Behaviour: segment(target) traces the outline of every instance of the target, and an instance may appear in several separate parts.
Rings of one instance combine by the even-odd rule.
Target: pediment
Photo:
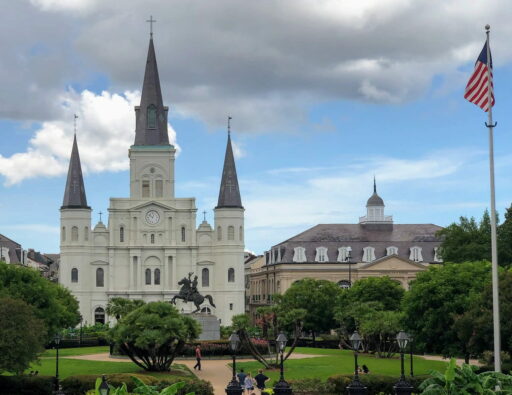
[[[175,208],[161,203],[162,202],[152,201],[148,201],[133,207],[129,210],[141,210],[150,207],[158,207],[164,210],[174,211],[176,210]]]
[[[401,271],[415,271],[426,270],[427,266],[423,264],[411,261],[403,258],[396,255],[391,255],[379,259],[374,261],[370,263],[367,263],[357,268],[361,271],[367,270],[392,271],[400,270]]]

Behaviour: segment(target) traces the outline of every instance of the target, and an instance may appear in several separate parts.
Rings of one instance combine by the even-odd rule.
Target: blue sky
[[[510,118],[512,70],[512,51],[508,47],[510,8],[506,2],[467,2],[347,1],[320,1],[316,4],[304,1],[245,3],[221,0],[214,7],[201,1],[181,2],[152,1],[145,5],[129,0],[121,7],[93,0],[60,1],[37,0],[19,2],[5,13],[0,41],[7,54],[0,68],[0,137],[0,232],[28,248],[57,253],[59,216],[73,132],[73,113],[79,113],[78,142],[84,168],[87,197],[97,222],[99,211],[107,212],[109,197],[128,196],[127,151],[134,138],[133,106],[138,104],[148,43],[147,13],[156,16],[155,43],[164,99],[170,110],[171,137],[180,148],[176,164],[176,196],[196,198],[199,222],[205,209],[211,222],[218,192],[226,141],[225,119],[231,114],[238,174],[246,217],[246,248],[258,253],[318,223],[355,223],[365,212],[365,203],[372,191],[373,175],[377,178],[378,190],[396,223],[433,223],[446,226],[462,215],[479,217],[489,205],[488,144],[485,113],[463,99],[464,86],[485,39],[483,25],[491,23],[496,97],[495,116],[496,192],[497,208],[501,214],[512,203]]]

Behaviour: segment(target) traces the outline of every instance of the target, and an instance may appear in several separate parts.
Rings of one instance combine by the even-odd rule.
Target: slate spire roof
[[[75,133],[69,166],[63,202],[61,209],[78,208],[91,208],[87,205],[86,194],[84,184],[78,148],[76,136]]]
[[[376,181],[374,176],[374,190],[372,196],[368,199],[366,207],[367,206],[384,206],[384,204],[383,199],[377,194]]]
[[[163,105],[162,95],[153,40],[152,36],[150,39],[142,91],[140,106],[136,108],[136,128],[134,145],[138,146],[157,145],[169,145],[168,131],[167,126],[167,116],[168,108]]]
[[[243,208],[241,200],[237,176],[233,152],[230,135],[228,132],[228,138],[223,170],[220,188],[217,208]]]

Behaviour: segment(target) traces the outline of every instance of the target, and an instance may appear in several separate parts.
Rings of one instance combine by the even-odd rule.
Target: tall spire
[[[138,146],[145,145],[169,145],[168,131],[167,126],[167,118],[168,108],[163,105],[162,95],[153,40],[151,31],[143,85],[140,106],[136,108],[136,132],[134,145]]]
[[[217,208],[243,208],[241,200],[237,176],[233,152],[231,141],[230,124],[231,117],[228,117],[228,137],[223,170],[220,188]]]
[[[376,183],[376,178],[374,174],[374,194],[377,194]]]
[[[68,173],[64,196],[63,200],[62,209],[85,208],[90,208],[87,204],[85,189],[83,179],[81,166],[77,142],[76,135],[75,133],[69,165]]]

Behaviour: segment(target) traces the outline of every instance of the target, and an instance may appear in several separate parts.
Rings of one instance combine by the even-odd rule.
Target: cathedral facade
[[[106,316],[106,307],[109,299],[116,297],[154,301],[171,301],[180,289],[179,280],[197,275],[198,291],[203,295],[212,295],[215,307],[206,300],[201,307],[201,312],[215,314],[223,325],[230,325],[232,315],[244,313],[244,210],[241,200],[230,136],[228,138],[218,202],[214,210],[214,227],[204,221],[197,227],[195,198],[175,198],[175,178],[174,173],[175,147],[168,142],[168,108],[163,103],[153,39],[150,38],[140,106],[135,107],[136,123],[134,144],[129,149],[130,171],[130,196],[126,198],[111,198],[107,226],[101,220],[91,230],[91,209],[87,204],[76,135],[73,144],[63,202],[60,212],[61,234],[61,256],[59,282],[70,290],[78,300],[83,321],[89,323],[112,321],[113,317]],[[194,304],[177,301],[178,310],[186,313],[195,310]]]

